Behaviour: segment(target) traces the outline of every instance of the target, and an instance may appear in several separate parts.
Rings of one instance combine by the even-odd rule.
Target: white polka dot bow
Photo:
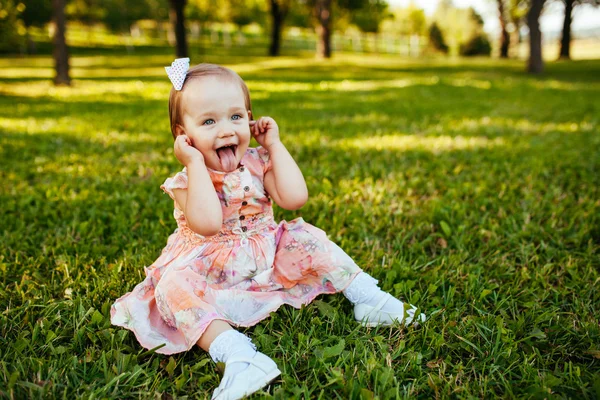
[[[183,84],[186,77],[186,74],[189,68],[190,60],[189,58],[178,58],[173,61],[170,67],[165,67],[168,76],[174,87],[177,91],[181,90]]]

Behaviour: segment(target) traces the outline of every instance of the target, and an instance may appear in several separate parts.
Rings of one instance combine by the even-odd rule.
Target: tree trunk
[[[574,5],[574,0],[565,0],[565,10],[563,26],[560,51],[559,58],[564,59],[570,59],[571,28],[572,18],[572,13]]]
[[[527,14],[527,21],[529,28],[529,46],[530,50],[527,71],[534,74],[539,74],[543,72],[544,65],[542,55],[542,36],[539,23],[539,19],[545,0],[531,0],[531,4]]]
[[[284,18],[287,11],[284,6],[285,5],[279,3],[278,0],[270,0],[270,11],[272,19],[271,36],[271,41],[269,49],[269,56],[278,56],[280,53],[281,36],[282,32]]]
[[[69,75],[69,59],[68,50],[65,38],[66,27],[65,6],[65,0],[53,0],[53,17],[55,28],[53,40],[53,56],[55,63],[55,68],[56,74],[54,80],[54,85],[70,85],[71,81]]]
[[[317,29],[318,38],[317,45],[317,57],[330,58],[331,56],[331,0],[316,0],[315,11],[318,22]]]
[[[176,41],[176,57],[181,58],[188,57],[188,49],[186,37],[186,33],[184,21],[184,9],[186,4],[186,0],[169,0],[170,7],[169,16],[174,29]]]
[[[509,49],[510,41],[510,37],[508,32],[506,29],[506,21],[504,9],[504,0],[497,0],[499,15],[499,21],[501,30],[500,45],[500,58],[508,58]]]

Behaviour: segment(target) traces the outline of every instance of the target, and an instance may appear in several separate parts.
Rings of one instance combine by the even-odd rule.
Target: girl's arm
[[[223,220],[221,205],[206,167],[201,153],[191,145],[186,135],[181,135],[177,137],[175,144],[175,154],[179,161],[186,166],[188,178],[188,189],[176,189],[173,191],[175,199],[181,208],[186,218],[189,228],[195,232],[203,236],[211,236],[217,234],[221,229]]]
[[[306,202],[308,198],[308,192],[303,175],[295,161],[279,138],[279,131],[276,123],[271,117],[262,117],[252,125],[252,130],[256,139],[269,153],[272,165],[272,169],[265,174],[264,179],[264,186],[277,205],[285,209],[294,210],[301,208]]]

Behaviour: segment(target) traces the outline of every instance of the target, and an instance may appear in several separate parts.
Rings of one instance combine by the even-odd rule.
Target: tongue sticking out
[[[217,149],[217,154],[220,160],[223,171],[227,172],[231,172],[235,170],[237,166],[237,162],[233,148],[234,147],[226,147]]]

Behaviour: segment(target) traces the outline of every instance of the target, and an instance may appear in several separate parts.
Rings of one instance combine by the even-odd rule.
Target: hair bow
[[[190,58],[178,58],[173,61],[170,67],[165,67],[168,76],[174,87],[178,91],[180,91],[183,85],[187,72],[189,68]]]

